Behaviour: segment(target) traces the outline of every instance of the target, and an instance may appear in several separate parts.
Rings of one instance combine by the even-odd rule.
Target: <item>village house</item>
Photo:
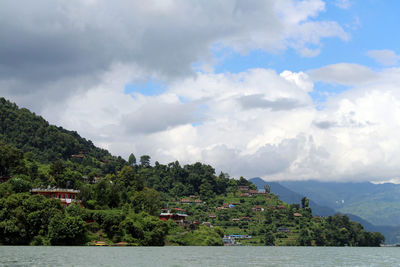
[[[59,199],[62,205],[66,207],[73,203],[80,203],[81,201],[77,199],[77,195],[81,191],[72,189],[51,188],[43,189],[39,188],[35,188],[29,191],[33,194],[37,194],[42,195],[48,198],[57,199]]]
[[[181,225],[182,225],[185,223],[185,219],[188,215],[184,213],[185,211],[184,209],[174,208],[172,209],[162,209],[162,211],[159,216],[159,219],[165,221],[170,219]]]
[[[237,218],[233,218],[232,221],[233,222],[239,222],[241,220]]]
[[[256,211],[260,212],[265,211],[263,210],[265,209],[260,206],[256,206],[251,209],[254,211]]]
[[[194,202],[196,204],[200,204],[203,202],[199,199],[195,199]]]
[[[250,188],[247,186],[238,186],[238,189],[242,191],[246,191]]]
[[[254,195],[258,195],[259,191],[257,190],[248,190],[249,195],[253,196]]]
[[[190,199],[184,199],[186,198],[180,200],[182,201],[179,201],[183,204],[191,204],[193,201]]]
[[[248,217],[243,217],[242,216],[241,221],[249,221],[250,218]]]
[[[293,216],[298,217],[302,217],[302,214],[298,213],[294,213]]]
[[[241,195],[239,196],[244,197],[248,197],[249,195],[249,193],[241,193]]]
[[[84,182],[92,184],[97,184],[101,179],[101,177],[96,177],[98,176],[91,178],[90,178],[87,176],[82,176],[82,177],[84,181]]]
[[[214,219],[217,217],[216,214],[209,214],[209,218]]]
[[[263,195],[268,196],[268,193],[264,191],[256,190],[248,190],[249,195],[254,196],[259,195]]]

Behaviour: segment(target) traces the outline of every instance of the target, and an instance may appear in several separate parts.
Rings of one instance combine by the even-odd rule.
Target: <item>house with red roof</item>
[[[81,203],[81,201],[77,199],[77,195],[78,195],[80,191],[78,190],[71,189],[53,188],[48,188],[44,189],[40,188],[34,188],[29,191],[33,194],[37,194],[42,195],[48,198],[57,199],[59,199],[62,205],[66,207],[73,203]]]
[[[184,213],[185,211],[184,209],[174,208],[172,209],[167,209],[169,210],[163,209],[159,216],[159,219],[164,221],[169,220],[173,220],[179,224],[182,225],[185,223],[185,219],[188,215]]]
[[[194,201],[190,199],[183,198],[183,200],[182,198],[180,202],[183,204],[190,204]]]

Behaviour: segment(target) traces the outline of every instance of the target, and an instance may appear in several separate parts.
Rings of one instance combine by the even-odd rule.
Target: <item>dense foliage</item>
[[[251,239],[242,242],[252,245],[285,245],[376,246],[384,239],[379,233],[365,232],[361,225],[350,221],[347,216],[337,216],[314,219],[307,199],[302,199],[302,205],[287,205],[271,194],[255,195],[243,195],[238,186],[247,186],[249,191],[257,188],[243,177],[234,180],[224,173],[217,175],[211,166],[200,163],[181,166],[178,161],[164,165],[157,162],[152,166],[150,155],[141,155],[138,162],[132,153],[127,161],[112,156],[106,151],[98,148],[75,133],[50,125],[43,119],[0,98],[1,129],[0,138],[0,178],[5,179],[0,185],[0,243],[16,245],[26,244],[39,245],[68,245],[85,244],[100,240],[110,244],[125,242],[131,245],[149,246],[173,245],[222,245],[221,237],[227,234],[252,235]],[[49,187],[79,189],[78,202],[63,208],[58,200],[30,194],[31,189]],[[171,220],[161,221],[158,217],[162,208],[184,210],[188,216],[183,228]],[[182,203],[184,198],[190,198],[194,202]],[[257,205],[264,208],[262,212],[253,209]],[[290,233],[281,232],[282,227],[289,229]],[[232,204],[226,209],[227,202]]]
[[[61,244],[66,245],[71,245],[82,244],[86,242],[86,237],[87,233],[85,224],[81,217],[77,216],[72,216],[60,205],[59,201],[47,198],[37,195],[31,195],[28,193],[17,193],[5,198],[0,198],[0,242],[4,244],[19,245],[23,244],[44,245],[50,244],[57,245]]]
[[[79,136],[77,132],[65,130],[61,127],[50,125],[47,121],[24,108],[19,109],[16,104],[0,97],[0,141],[11,144],[25,152],[33,152],[32,157],[42,163],[46,163],[55,161],[61,159],[65,160],[69,159],[87,166],[101,170],[105,173],[115,172],[125,161],[120,157],[112,157],[110,153],[106,150],[98,148],[90,141]]]

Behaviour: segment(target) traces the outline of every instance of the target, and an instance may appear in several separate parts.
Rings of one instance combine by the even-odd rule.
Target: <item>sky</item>
[[[201,162],[212,165],[219,172],[229,173],[233,177],[261,177],[266,180],[295,180],[400,182],[400,36],[398,28],[400,2],[395,0],[302,0],[229,0],[162,0],[136,1],[78,0],[74,1],[52,0],[23,1],[5,0],[0,2],[0,95],[41,115],[51,123],[72,130],[114,154],[127,158],[130,154],[151,156],[153,162],[167,163],[177,160],[182,164]]]

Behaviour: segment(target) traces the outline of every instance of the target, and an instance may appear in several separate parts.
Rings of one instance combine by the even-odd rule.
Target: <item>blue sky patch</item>
[[[331,96],[339,94],[351,88],[351,86],[340,85],[331,83],[319,82],[314,82],[314,90],[311,92],[309,94],[317,105],[323,105],[324,102],[326,102],[327,98]]]
[[[125,91],[124,89],[125,94],[139,93],[143,95],[150,96],[159,95],[163,93],[166,89],[166,85],[162,82],[158,80],[154,79],[150,79],[144,82],[140,82],[130,83],[125,85]]]

